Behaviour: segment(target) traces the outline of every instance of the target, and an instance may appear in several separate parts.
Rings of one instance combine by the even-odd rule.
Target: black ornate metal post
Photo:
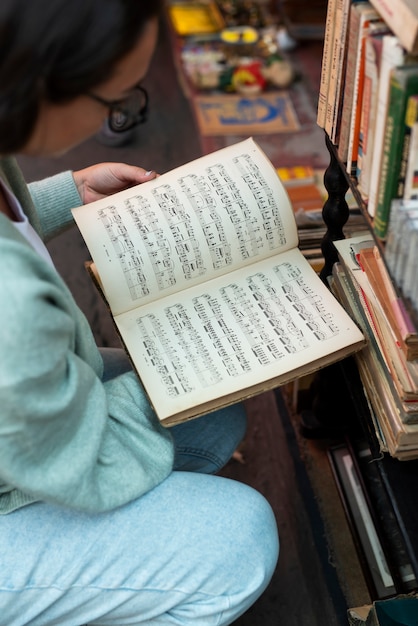
[[[328,193],[328,197],[324,205],[322,214],[327,230],[322,242],[321,247],[325,262],[322,270],[320,274],[321,279],[325,281],[327,277],[332,273],[332,266],[338,259],[337,252],[333,242],[336,240],[344,238],[343,228],[349,217],[349,208],[345,199],[345,195],[348,189],[348,181],[337,159],[335,152],[335,148],[328,137],[326,135],[326,145],[330,155],[330,163],[324,174],[324,184]]]
[[[318,371],[311,385],[311,406],[301,411],[301,431],[304,436],[310,438],[319,438],[342,432],[349,421],[346,412],[351,406],[346,389],[341,383],[341,373],[339,364],[334,364]],[[326,134],[326,145],[330,155],[330,163],[324,174],[324,184],[328,194],[322,213],[327,230],[321,244],[322,251],[324,258],[324,265],[320,274],[321,279],[327,284],[327,278],[332,272],[333,265],[338,259],[338,254],[333,242],[345,238],[343,228],[349,217],[349,208],[345,199],[345,195],[349,187],[347,177],[337,159],[336,149]]]

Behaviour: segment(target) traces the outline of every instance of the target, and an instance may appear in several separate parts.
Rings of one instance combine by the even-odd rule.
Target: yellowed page
[[[273,165],[254,141],[250,138],[189,163],[146,183],[94,203],[73,209],[73,214],[97,268],[106,298],[114,315],[128,310],[210,279],[298,245],[298,237],[291,203]]]
[[[322,282],[297,248],[200,285],[196,285],[183,292],[144,306],[137,310],[119,315],[115,320],[135,366],[160,419],[197,405],[250,387],[301,367],[363,340],[363,335],[335,298]]]

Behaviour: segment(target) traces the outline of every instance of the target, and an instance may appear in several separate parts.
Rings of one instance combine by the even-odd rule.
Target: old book
[[[351,175],[356,176],[357,170],[357,160],[359,136],[364,84],[365,50],[365,39],[369,31],[370,24],[381,22],[381,19],[375,10],[367,4],[353,4],[353,11],[359,13],[359,32],[355,54],[356,62],[352,104],[349,125],[350,127],[347,154],[347,172]]]
[[[360,30],[360,11],[356,9],[359,4],[363,4],[371,8],[370,3],[353,2],[349,9],[347,54],[347,58],[344,79],[344,85],[338,145],[338,155],[343,163],[347,162],[350,127],[354,94],[356,83],[357,54],[358,42]]]
[[[418,51],[418,4],[416,0],[387,0],[370,0],[372,4],[376,9],[391,29],[395,35],[397,35],[402,45],[407,51],[417,53]]]
[[[329,90],[329,84],[331,65],[331,56],[333,41],[337,4],[337,0],[328,0],[325,28],[321,70],[317,114],[317,123],[321,128],[325,128],[327,102]]]
[[[362,110],[360,124],[359,141],[357,163],[357,177],[359,190],[364,201],[367,202],[369,194],[370,173],[372,164],[375,157],[373,150],[373,143],[375,126],[377,103],[377,95],[378,89],[384,33],[371,30],[366,38],[365,45],[365,73]]]
[[[404,49],[396,36],[388,34],[383,37],[378,91],[377,96],[375,127],[372,151],[373,157],[370,172],[370,178],[368,188],[368,197],[367,210],[370,216],[374,216],[376,209],[379,186],[385,129],[386,124],[390,84],[390,77],[392,69],[405,63],[406,57]]]
[[[396,198],[404,198],[405,194],[406,175],[407,171],[409,154],[410,150],[411,134],[412,128],[417,119],[417,109],[413,99],[418,97],[418,95],[414,96],[410,96],[406,104],[404,125],[402,146],[401,150],[400,165],[398,177],[398,182],[396,194]]]
[[[360,375],[369,404],[376,437],[382,452],[389,452],[392,456],[402,459],[418,458],[418,424],[410,421],[410,413],[405,411],[405,404],[399,400],[391,376],[376,344],[374,331],[363,302],[361,290],[344,263],[335,263],[333,267],[333,289],[345,308],[360,325],[368,339],[366,347],[355,355]]]
[[[337,131],[337,115],[339,108],[339,104],[343,74],[346,45],[346,39],[348,28],[348,19],[351,0],[337,0],[337,3],[331,53],[331,62],[325,121],[325,130],[333,143],[336,143]]]
[[[405,133],[405,116],[408,99],[411,95],[418,94],[418,64],[395,67],[391,73],[390,88],[388,104],[388,112],[386,121],[379,187],[376,209],[373,224],[374,231],[377,237],[385,240],[389,219],[391,202],[397,195],[403,140]]]
[[[364,314],[368,319],[369,326],[373,335],[373,342],[388,373],[399,400],[402,404],[407,417],[407,422],[418,422],[418,363],[414,361],[407,361],[406,356],[399,343],[397,335],[388,318],[386,312],[373,288],[376,284],[380,286],[378,277],[371,282],[362,264],[362,254],[370,247],[370,243],[364,235],[346,240],[335,242],[339,257],[349,275],[358,287]],[[397,312],[392,315],[398,317]]]
[[[406,310],[401,299],[396,292],[377,246],[361,249],[358,254],[359,262],[384,312],[397,340],[407,359],[414,362],[418,357],[418,334],[409,315]]]
[[[167,425],[189,419],[285,383],[353,353],[364,345],[363,335],[317,275],[298,248],[298,235],[291,203],[273,165],[254,141],[250,138],[189,163],[146,183],[73,210],[74,217],[90,251],[95,271],[121,337],[157,415]]]
[[[409,130],[409,144],[405,149],[405,141],[404,144],[404,149],[407,150],[405,169],[405,184],[403,197],[405,200],[418,198],[418,95],[409,97],[405,120],[406,126]]]

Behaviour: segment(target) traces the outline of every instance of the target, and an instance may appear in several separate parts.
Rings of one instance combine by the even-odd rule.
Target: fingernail
[[[146,171],[145,174],[147,176],[149,176],[155,172],[151,170],[150,171]]]

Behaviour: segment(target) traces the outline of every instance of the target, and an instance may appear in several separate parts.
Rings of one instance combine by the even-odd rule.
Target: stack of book
[[[294,213],[298,230],[299,244],[301,250],[307,259],[318,273],[322,268],[324,261],[321,249],[321,242],[326,230],[322,215],[322,210],[326,197],[326,191],[323,185],[323,170],[316,170],[310,166],[302,166],[282,167],[276,170],[288,194]]]
[[[277,168],[277,172],[287,192],[292,205],[298,230],[299,246],[304,255],[316,271],[320,272],[325,264],[321,248],[321,244],[327,228],[322,215],[323,206],[327,199],[328,193],[324,185],[324,170],[314,168],[308,165],[300,165],[298,166]],[[347,236],[353,236],[366,228],[366,221],[351,190],[345,196],[349,209],[350,215],[345,230]]]
[[[359,191],[372,221],[375,235],[382,240],[386,240],[391,203],[394,198],[409,199],[418,195],[418,3],[414,0],[369,0],[329,0],[321,75],[317,122],[327,133],[334,144],[338,146],[338,157],[346,164],[347,172],[357,180]]]
[[[366,396],[369,401],[377,439],[383,452],[388,452],[394,457],[401,459],[418,458],[418,333],[401,299],[395,291],[379,250],[368,233],[352,238],[335,242],[340,261],[333,267],[332,289],[368,339],[367,347],[356,357]]]

